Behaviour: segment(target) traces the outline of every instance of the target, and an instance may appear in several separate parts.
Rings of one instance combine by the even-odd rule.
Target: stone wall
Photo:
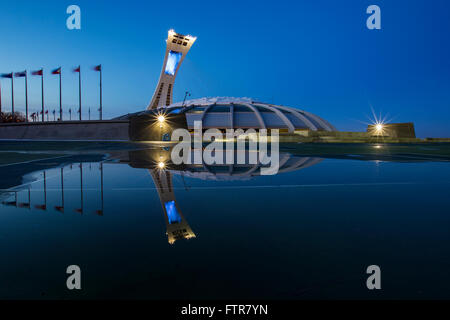
[[[74,121],[52,122],[22,123],[0,124],[0,140],[75,140],[92,141],[96,140],[115,141],[129,141],[129,122],[120,120],[106,120],[100,121],[96,120],[94,121]]]

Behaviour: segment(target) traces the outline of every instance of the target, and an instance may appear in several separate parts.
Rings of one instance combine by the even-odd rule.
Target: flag
[[[14,73],[15,78],[16,77],[26,77],[27,73],[26,71],[22,71],[24,72],[20,72]]]
[[[12,79],[13,77],[13,73],[12,72],[7,74],[2,74],[1,77],[4,78],[11,78]]]
[[[101,71],[102,69],[101,65],[98,65],[94,67],[93,70],[96,71]]]
[[[55,209],[60,212],[63,213],[64,211],[64,207],[62,206],[55,206]]]
[[[45,114],[48,114],[48,110],[47,111],[46,109]]]
[[[32,72],[32,73],[30,74],[35,75],[43,76],[43,69],[39,69],[41,70],[33,71]]]
[[[50,73],[54,74],[61,74],[61,67],[60,67],[56,69],[55,69]]]
[[[77,66],[79,67],[73,69],[74,72],[80,72],[81,68],[81,66]]]

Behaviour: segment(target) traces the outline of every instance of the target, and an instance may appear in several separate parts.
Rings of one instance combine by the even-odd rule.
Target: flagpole
[[[81,66],[79,66],[79,119],[81,122],[82,118],[82,113],[81,96]]]
[[[25,71],[25,94],[26,110],[26,122],[28,122],[28,92],[27,77],[28,79],[27,75],[27,71]]]
[[[0,116],[2,112],[2,108],[1,93],[1,80],[0,83]]]
[[[64,211],[64,179],[63,175],[64,169],[62,166],[61,171],[61,182],[62,198],[62,208]]]
[[[11,97],[12,101],[12,115],[14,119],[14,113],[15,115],[14,110],[14,74],[12,71],[11,76],[11,80],[12,84],[11,87],[12,93]]]
[[[102,67],[100,64],[100,120],[102,120]]]
[[[41,101],[42,113],[43,117],[42,115],[42,121],[44,121],[43,116],[44,118],[44,76],[43,69],[40,70],[42,70],[41,79]]]
[[[61,90],[62,84],[62,70],[60,70],[59,76],[60,92],[60,119],[62,122],[63,118],[62,103],[62,88]]]

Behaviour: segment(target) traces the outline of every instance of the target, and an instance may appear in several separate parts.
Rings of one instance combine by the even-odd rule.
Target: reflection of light
[[[157,120],[161,123],[163,123],[165,121],[165,117],[163,115],[159,115],[157,118]]]
[[[169,224],[180,223],[181,221],[181,217],[177,211],[177,209],[174,201],[169,201],[164,204],[166,209],[168,220]]]
[[[164,169],[165,165],[165,163],[164,162],[160,162],[159,161],[158,166],[160,169]]]
[[[381,148],[381,145],[375,145],[374,148],[379,149]]]

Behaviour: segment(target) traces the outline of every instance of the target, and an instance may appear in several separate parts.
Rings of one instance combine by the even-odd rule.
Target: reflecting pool
[[[450,148],[446,145],[324,145],[286,144],[280,146],[280,167],[278,175],[260,175],[260,165],[174,165],[170,160],[171,146],[135,144],[74,143],[70,146],[55,143],[37,145],[1,142],[0,147],[0,254],[0,299],[107,298],[194,299],[238,298],[249,299],[340,299],[449,298],[450,240]],[[77,264],[82,269],[82,291],[66,289],[66,267]],[[382,290],[372,292],[366,288],[366,267],[377,264],[381,268]]]

